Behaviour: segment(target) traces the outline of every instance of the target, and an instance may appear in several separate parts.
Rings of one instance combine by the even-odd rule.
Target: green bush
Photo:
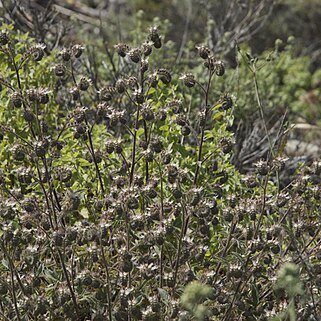
[[[0,232],[1,236],[0,315],[3,320],[193,320],[266,320],[282,311],[287,300],[293,300],[284,291],[274,293],[274,279],[281,263],[290,260],[299,266],[309,300],[294,301],[300,320],[319,315],[320,308],[316,293],[320,288],[317,276],[320,272],[318,246],[320,200],[320,161],[301,168],[288,186],[281,190],[278,181],[279,173],[288,165],[277,145],[270,147],[268,158],[256,163],[257,171],[243,176],[230,162],[234,141],[231,130],[234,120],[233,98],[225,92],[233,88],[220,80],[225,77],[225,66],[206,46],[199,46],[192,67],[165,69],[162,64],[169,57],[161,54],[163,43],[157,28],[152,27],[142,41],[133,47],[121,42],[110,49],[110,66],[97,55],[93,62],[86,58],[86,48],[76,43],[50,53],[26,35],[14,32],[11,26],[4,25],[0,35],[1,87],[0,106],[1,162]],[[244,87],[244,92],[255,96],[255,91]],[[251,58],[246,67],[255,68]]]

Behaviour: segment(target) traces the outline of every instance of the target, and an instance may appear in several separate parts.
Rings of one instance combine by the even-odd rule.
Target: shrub
[[[178,75],[162,65],[162,60],[154,59],[154,53],[162,49],[162,38],[157,28],[152,26],[143,42],[132,47],[122,42],[114,46],[115,79],[111,76],[101,79],[95,67],[104,65],[101,61],[90,62],[86,58],[83,45],[74,44],[47,55],[42,45],[36,43],[26,35],[16,34],[10,26],[4,25],[0,38],[1,78],[1,189],[0,208],[1,240],[0,313],[3,320],[190,320],[194,318],[220,320],[265,320],[281,311],[288,297],[284,291],[275,295],[273,281],[282,262],[291,260],[300,267],[303,284],[312,300],[295,302],[300,320],[305,320],[307,315],[316,316],[321,312],[315,292],[320,290],[317,276],[320,272],[318,246],[320,198],[320,162],[302,167],[289,185],[281,190],[278,181],[280,171],[287,165],[277,144],[271,144],[267,158],[256,164],[258,171],[242,176],[230,162],[234,140],[230,128],[234,121],[233,97],[224,91],[218,92],[216,80],[225,76],[224,63],[205,46],[199,45],[197,60],[203,71],[199,78],[189,69]],[[198,292],[205,296],[195,305],[191,300]]]

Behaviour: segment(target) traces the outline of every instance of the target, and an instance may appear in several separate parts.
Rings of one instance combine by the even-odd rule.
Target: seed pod
[[[48,91],[44,90],[39,90],[38,93],[38,100],[40,104],[47,104],[49,102],[49,98]]]
[[[222,108],[223,110],[227,110],[230,109],[233,105],[233,101],[232,99],[229,95],[225,94],[226,95],[222,96],[220,100],[222,104]]]
[[[144,73],[147,71],[148,71],[149,65],[147,60],[142,60],[141,67],[141,72]]]
[[[118,79],[115,85],[115,87],[118,93],[120,93],[120,94],[125,92],[126,88],[126,84],[124,80],[122,79]]]
[[[135,92],[134,95],[134,99],[138,104],[142,104],[144,102],[145,98],[144,99],[144,94],[140,92]]]
[[[139,205],[139,203],[137,197],[133,196],[129,198],[126,202],[127,205],[129,209],[134,210],[134,209],[138,209]]]
[[[39,44],[30,48],[30,50],[32,57],[33,60],[39,62],[37,61],[41,61],[44,56],[44,50],[45,46],[40,44]]]
[[[136,77],[132,76],[130,77],[126,80],[126,81],[128,85],[131,89],[137,89],[138,87],[138,81]]]
[[[34,120],[34,115],[31,109],[27,108],[25,110],[24,108],[23,117],[25,120],[26,121],[30,123]]]
[[[161,140],[159,139],[155,139],[151,141],[151,147],[154,152],[159,153],[161,152],[163,148],[163,144]]]
[[[152,42],[156,42],[159,38],[158,30],[157,27],[153,26],[155,27],[152,27],[150,28],[148,37]]]
[[[38,94],[36,89],[32,88],[33,89],[28,89],[26,93],[27,93],[28,100],[31,102],[37,101],[38,99]]]
[[[40,123],[40,128],[42,132],[43,133],[47,133],[48,131],[48,126],[47,122],[46,122],[43,120],[41,120]],[[59,151],[59,147],[57,145],[57,147]],[[62,150],[62,147],[61,148]]]
[[[44,157],[46,153],[46,149],[43,143],[41,142],[37,142],[35,146],[35,152],[38,157]]]
[[[164,154],[162,151],[162,163],[166,165],[170,163],[171,159],[171,154],[166,152]]]
[[[71,56],[71,54],[69,50],[65,48],[61,50],[59,54],[59,56],[61,56],[64,61],[68,62],[70,60]]]
[[[215,66],[215,72],[217,76],[223,76],[225,72],[225,68],[223,62],[221,61],[216,61]]]
[[[106,150],[108,154],[110,154],[114,152],[114,143],[112,141],[108,141],[106,144]]]
[[[180,115],[176,117],[175,122],[180,126],[184,126],[188,125],[188,121],[185,116],[181,115]]]
[[[157,74],[160,80],[165,84],[169,84],[171,82],[172,78],[170,73],[167,69],[161,68],[157,70]]]
[[[150,43],[148,42],[144,42],[142,46],[142,50],[145,57],[149,56],[152,52],[152,47]]]
[[[148,149],[145,151],[144,157],[145,155],[145,160],[148,162],[152,162],[154,159],[154,155],[152,151]]]
[[[147,121],[151,121],[154,120],[155,116],[153,110],[148,106],[146,106],[141,110],[142,118]]]
[[[162,47],[162,42],[160,36],[153,44],[156,49],[158,49]]]
[[[86,79],[88,78],[82,77],[79,82],[78,86],[81,91],[85,91],[89,88],[90,84],[90,80]]]
[[[222,150],[224,154],[226,154],[230,153],[232,151],[233,145],[232,141],[226,138],[224,138],[221,140]]]
[[[182,126],[181,133],[183,136],[188,136],[191,132],[191,130],[189,126],[184,126],[183,128]]]
[[[120,43],[114,46],[119,56],[124,57],[125,57],[127,53],[129,50],[129,46],[123,43]]]
[[[14,92],[11,96],[11,100],[15,108],[16,107],[18,108],[21,107],[22,103],[22,98],[20,94],[18,92]]]
[[[111,100],[113,95],[116,91],[116,89],[115,88],[111,86],[108,86],[103,88],[99,91],[99,95],[101,100],[107,102]]]
[[[190,73],[188,73],[184,75],[180,78],[183,80],[185,86],[190,88],[195,86],[195,82],[196,83],[194,75]]]
[[[121,144],[119,142],[115,142],[115,146],[114,144],[115,148],[115,152],[118,154],[122,153],[122,149],[123,151]]]
[[[0,46],[2,46],[6,45],[9,41],[8,33],[4,31],[1,31],[0,34]]]
[[[62,64],[56,64],[54,67],[54,71],[55,75],[59,77],[63,77],[65,74],[65,70],[66,72],[65,66]]]
[[[207,59],[210,53],[210,49],[208,47],[202,46],[201,46],[197,47],[197,48],[199,56],[203,59]]]
[[[22,161],[25,157],[25,153],[21,146],[17,145],[16,145],[12,148],[13,158],[18,161]]]
[[[72,95],[72,99],[75,101],[79,99],[80,95],[80,91],[79,91],[78,87],[75,87],[70,89],[70,94]]]
[[[128,54],[130,58],[134,63],[138,63],[140,61],[141,51],[139,48],[134,48],[130,50]]]
[[[175,199],[180,199],[182,196],[183,195],[181,190],[179,188],[175,187],[172,189],[172,195],[173,195]]]
[[[165,110],[158,110],[157,115],[157,119],[160,121],[165,121],[167,117],[167,114]]]
[[[154,88],[156,88],[158,84],[157,75],[158,74],[152,74],[154,75],[150,75],[149,78],[150,86]]]
[[[171,109],[174,114],[179,114],[182,110],[182,101],[177,99],[175,99],[168,104],[168,108]]]
[[[72,45],[71,51],[75,58],[80,58],[80,57],[82,54],[84,50],[84,47],[78,44],[77,44],[73,46]]]
[[[143,149],[143,150],[147,150],[148,146],[148,142],[145,140],[140,140],[139,145],[139,147]]]

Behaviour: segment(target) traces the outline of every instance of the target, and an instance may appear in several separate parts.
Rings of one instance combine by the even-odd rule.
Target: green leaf
[[[84,207],[84,208],[81,209],[80,214],[83,218],[88,219],[89,215],[89,213],[88,209]]]
[[[164,126],[160,126],[159,129],[161,131],[168,131],[169,129],[169,125],[162,125]]]
[[[170,298],[168,292],[161,288],[158,288],[158,291],[161,299],[164,304],[167,305],[169,304],[169,300]]]
[[[252,302],[254,306],[257,306],[259,302],[259,293],[256,285],[253,283],[251,287],[251,290]]]

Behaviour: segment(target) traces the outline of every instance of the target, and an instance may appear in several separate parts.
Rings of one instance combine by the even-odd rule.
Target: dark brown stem
[[[75,294],[71,284],[67,269],[66,268],[63,256],[59,249],[57,251],[63,271],[67,284],[68,287],[72,298],[73,303],[78,319],[81,317]]]

